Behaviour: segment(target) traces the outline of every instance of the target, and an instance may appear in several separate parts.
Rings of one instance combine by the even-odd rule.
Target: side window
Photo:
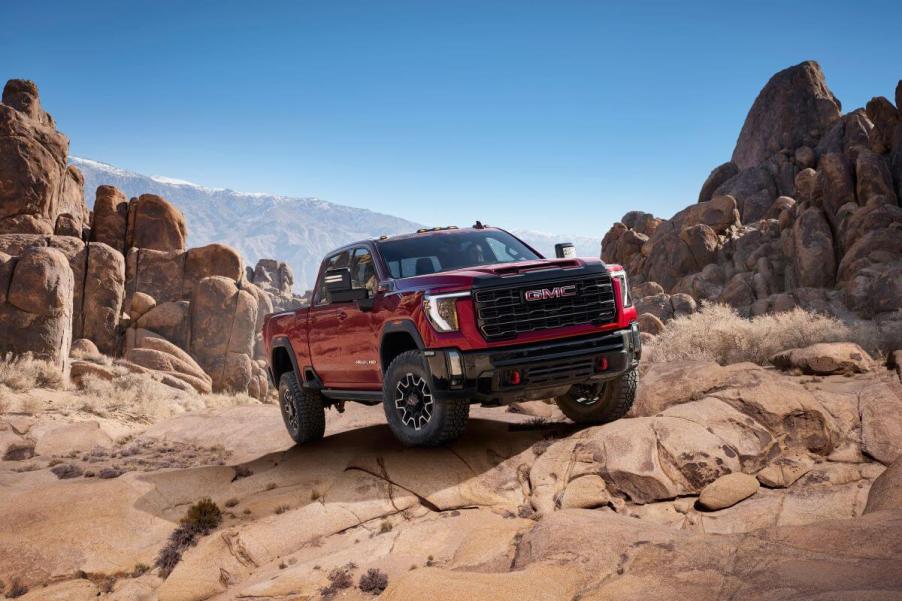
[[[378,279],[372,255],[369,249],[365,247],[360,247],[353,250],[350,267],[352,286],[355,288],[365,288],[369,290],[370,296],[374,295],[377,287]]]
[[[324,277],[327,270],[348,267],[349,257],[349,251],[343,251],[325,259],[325,266],[320,275],[320,279],[317,287],[316,306],[326,305],[331,302],[324,281]]]

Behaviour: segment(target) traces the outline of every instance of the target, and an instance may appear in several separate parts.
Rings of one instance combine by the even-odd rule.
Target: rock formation
[[[262,399],[269,386],[261,363],[262,347],[259,333],[264,315],[273,311],[273,299],[288,307],[295,300],[291,292],[292,275],[286,266],[273,261],[272,272],[264,264],[257,269],[266,292],[250,282],[242,258],[231,248],[220,243],[186,250],[187,224],[179,211],[159,195],[145,194],[129,200],[113,186],[99,186],[93,217],[85,205],[79,170],[65,166],[69,140],[55,128],[54,120],[42,109],[35,84],[13,79],[6,85],[0,110],[0,353],[29,353],[51,360],[66,371],[71,340],[86,339],[105,355],[120,356],[130,370],[153,372],[164,383],[193,390],[246,392]],[[96,377],[104,369],[79,364],[74,375],[79,377],[89,370]]]
[[[292,269],[286,263],[272,259],[260,259],[253,269],[247,268],[247,279],[269,295],[273,305],[273,309],[277,311],[289,311],[303,306],[306,302],[303,296],[298,295],[293,292],[294,276]]]
[[[664,320],[677,313],[666,308],[671,295],[688,294],[696,301],[715,301],[731,305],[747,316],[787,310],[795,306],[845,317],[891,319],[902,306],[902,209],[899,205],[902,177],[902,112],[890,100],[877,96],[864,108],[841,114],[839,101],[832,95],[817,64],[809,61],[779,72],[765,85],[749,112],[738,139],[731,161],[715,168],[703,185],[697,202],[667,220],[658,220],[647,214],[639,223],[632,211],[610,229],[602,243],[602,259],[625,265],[633,282],[661,285],[657,299],[639,299],[642,309]]]

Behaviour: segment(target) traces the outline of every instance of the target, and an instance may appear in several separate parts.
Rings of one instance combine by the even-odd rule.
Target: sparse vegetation
[[[180,526],[171,533],[166,545],[161,549],[154,565],[160,569],[160,574],[164,579],[168,576],[179,562],[185,550],[196,543],[197,538],[208,534],[222,522],[222,513],[218,506],[210,498],[204,498],[190,507],[180,522]]]
[[[10,583],[8,589],[5,593],[6,597],[11,599],[20,597],[26,594],[29,590],[27,586],[22,583],[18,578],[13,578]]]
[[[37,388],[52,389],[60,389],[63,385],[63,378],[57,366],[48,361],[36,358],[30,354],[15,356],[10,352],[0,358],[0,389],[5,387],[17,392],[25,391]]]
[[[383,534],[392,531],[393,527],[392,522],[388,520],[384,520],[380,523],[379,534]]]
[[[365,574],[360,577],[358,587],[361,591],[371,593],[375,595],[379,595],[387,588],[388,582],[388,576],[383,572],[374,568],[370,568]]]
[[[747,361],[764,365],[775,353],[789,349],[803,347],[822,342],[855,342],[873,354],[902,346],[902,320],[879,324],[872,321],[857,321],[846,323],[833,317],[809,312],[799,308],[784,313],[770,314],[748,319],[742,317],[733,309],[725,305],[709,304],[693,315],[677,318],[667,323],[663,331],[646,344],[643,350],[643,361],[660,362],[682,360],[704,360],[715,361],[723,365]]]
[[[275,510],[275,514],[282,514],[290,510],[290,506],[286,504],[282,504],[282,505],[277,506]]]
[[[353,563],[349,563],[333,569],[328,574],[329,585],[320,589],[320,594],[326,599],[332,599],[339,591],[353,587],[353,582],[351,573],[358,567]]]
[[[64,390],[64,381],[59,369],[52,363],[27,354],[18,356],[8,353],[0,356],[0,413],[18,413],[37,414],[47,410],[62,411],[75,411],[141,423],[149,423],[188,411],[260,403],[246,394],[203,394],[176,389],[156,381],[148,374],[131,373],[127,368],[104,356],[83,357],[103,366],[114,374],[112,381],[89,375],[81,378],[81,388],[53,395],[3,394],[7,390],[16,393],[26,393],[32,390]]]

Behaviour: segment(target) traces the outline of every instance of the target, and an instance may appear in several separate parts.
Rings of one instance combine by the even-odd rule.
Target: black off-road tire
[[[469,400],[456,400],[440,401],[433,398],[430,386],[431,376],[419,351],[407,351],[397,356],[391,363],[385,375],[383,387],[383,407],[390,428],[396,437],[404,444],[410,446],[439,446],[457,439],[464,432],[469,412]],[[398,400],[411,394],[422,401],[422,406],[409,404]]]
[[[579,402],[578,398],[586,398],[579,394],[580,388],[575,386],[566,394],[555,399],[557,404],[561,410],[569,419],[578,424],[602,424],[611,422],[623,417],[628,413],[634,402],[638,385],[638,374],[636,369],[630,369],[619,377],[603,383],[602,388],[595,401],[590,403],[584,402]]]
[[[321,395],[318,391],[304,390],[300,385],[294,372],[282,373],[279,384],[279,401],[284,423],[289,434],[296,443],[300,444],[318,440],[323,437],[325,429],[325,412]]]

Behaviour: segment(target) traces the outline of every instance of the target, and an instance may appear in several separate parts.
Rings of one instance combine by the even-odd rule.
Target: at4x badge
[[[530,290],[524,291],[524,297],[526,301],[533,301],[569,297],[577,295],[576,285],[566,285],[557,287]]]

